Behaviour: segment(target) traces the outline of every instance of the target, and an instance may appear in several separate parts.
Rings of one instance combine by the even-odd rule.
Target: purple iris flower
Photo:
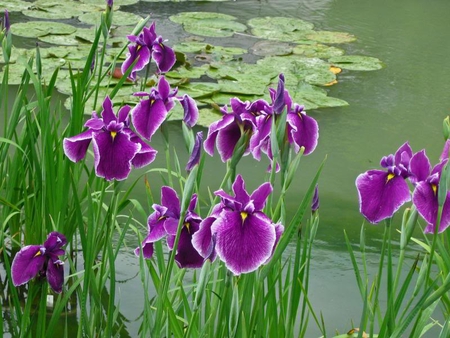
[[[148,99],[140,101],[131,111],[133,125],[138,133],[147,140],[150,140],[153,135],[165,120],[169,111],[174,107],[177,89],[171,90],[169,83],[164,76],[160,76],[158,83],[158,89],[152,88],[150,92],[151,93],[141,92],[134,93],[135,96],[143,97],[148,95]]]
[[[192,148],[192,150],[191,155],[186,166],[186,168],[187,172],[192,170],[194,166],[198,164],[200,160],[202,142],[203,140],[203,132],[201,131],[196,134],[193,150]]]
[[[448,161],[448,147],[447,142],[440,162],[432,169],[428,158],[424,150],[415,154],[412,158],[410,164],[410,169],[411,175],[410,179],[415,185],[415,189],[412,197],[412,201],[420,215],[423,217],[428,224],[424,231],[426,233],[434,233],[436,224],[439,206],[438,196],[440,177],[443,169]],[[450,192],[447,192],[442,211],[440,223],[437,232],[441,233],[450,226]]]
[[[127,105],[122,107],[118,112],[118,116],[114,115],[112,103],[109,97],[106,97],[103,103],[102,119],[94,112],[92,116],[85,124],[88,129],[80,134],[69,138],[65,138],[63,143],[66,156],[73,162],[77,162],[84,158],[91,140],[93,144],[96,175],[107,180],[122,180],[127,178],[131,170],[132,165],[137,168],[142,167],[152,162],[156,158],[157,151],[150,147],[131,130],[129,126],[129,113],[131,108]]]
[[[46,278],[50,286],[56,293],[61,293],[64,279],[64,272],[63,263],[58,257],[64,255],[65,251],[61,248],[68,243],[65,236],[57,232],[51,232],[47,238],[43,245],[29,245],[22,248],[15,256],[13,260],[11,269],[12,279],[14,286],[19,286],[26,283],[35,277]]]
[[[143,257],[147,259],[151,258],[153,254],[153,243],[167,236],[167,245],[172,251],[176,235],[179,221],[181,216],[180,203],[178,196],[175,190],[167,186],[161,188],[161,205],[153,204],[154,211],[148,218],[148,234],[142,243]],[[199,229],[199,225],[202,220],[194,211],[197,203],[197,195],[193,195],[186,213],[181,231],[176,254],[175,260],[180,268],[197,268],[202,266],[204,260],[194,248],[191,243],[192,237]],[[135,250],[136,255],[140,255],[140,247]]]
[[[137,61],[130,75],[131,80],[136,80],[136,72],[142,70],[151,60],[153,58],[160,72],[166,72],[170,70],[174,64],[176,60],[174,51],[169,47],[164,45],[164,41],[161,36],[157,36],[155,30],[155,24],[154,21],[150,27],[144,27],[140,34],[136,36],[132,35],[127,36],[128,40],[133,43],[128,46],[129,51],[125,60],[121,67],[122,73],[125,73],[135,60]]]
[[[319,198],[319,193],[318,184],[316,184],[312,201],[311,209],[313,213],[317,211],[319,208],[320,203]]]
[[[271,256],[280,236],[285,228],[280,224],[274,224],[262,211],[268,197],[272,191],[271,183],[264,183],[250,195],[246,192],[243,178],[239,174],[232,187],[235,196],[228,195],[222,189],[214,193],[221,198],[221,203],[215,206],[211,215],[201,223],[199,231],[194,234],[192,241],[193,245],[202,256],[206,258],[218,256],[233,274],[238,275],[251,272],[257,269],[263,264],[267,263]]]
[[[292,102],[292,99],[289,94],[284,85],[284,75],[280,74],[277,90],[269,88],[270,95],[272,100],[271,111],[256,117],[256,126],[257,134],[252,144],[252,151],[256,159],[263,150],[272,160],[272,152],[270,148],[270,143],[271,125],[286,108],[287,110],[286,122],[287,134],[287,139],[289,143],[293,145],[296,153],[298,153],[301,147],[305,147],[304,155],[308,155],[314,151],[318,143],[319,129],[317,121],[313,118],[307,115],[304,111],[304,106]]]
[[[204,143],[204,150],[213,157],[214,151],[215,144],[217,148],[222,161],[225,162],[232,157],[236,145],[241,137],[245,134],[252,136],[256,128],[255,121],[256,123],[255,116],[250,110],[250,106],[249,102],[243,102],[237,98],[233,98],[230,100],[231,112],[228,112],[227,105],[221,109],[222,119],[214,122],[209,126],[207,138]],[[249,153],[250,149],[247,147],[245,154]]]
[[[410,190],[405,179],[409,176],[408,166],[412,156],[412,150],[407,142],[396,151],[395,155],[390,155],[381,159],[381,166],[386,170],[370,170],[358,176],[356,180],[356,185],[359,195],[360,211],[370,223],[377,223],[392,216],[403,204],[411,200]]]

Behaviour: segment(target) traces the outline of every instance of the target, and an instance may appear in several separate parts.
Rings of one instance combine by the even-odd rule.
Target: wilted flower
[[[206,258],[218,256],[233,274],[237,275],[254,271],[269,260],[284,228],[281,224],[274,224],[262,211],[268,197],[272,191],[271,183],[264,183],[249,195],[245,189],[245,183],[239,174],[232,187],[235,196],[231,196],[221,190],[214,193],[221,198],[221,203],[215,206],[211,215],[201,223],[199,231],[194,234],[192,241],[195,248]]]
[[[158,89],[152,88],[150,92],[151,93],[141,92],[134,93],[135,96],[143,97],[147,96],[149,98],[141,101],[133,108],[131,112],[133,124],[139,134],[146,139],[150,140],[152,136],[165,120],[169,111],[176,105],[174,100],[178,89],[171,90],[170,86],[164,76],[159,78]]]
[[[65,251],[61,248],[68,243],[65,236],[57,232],[51,232],[48,236],[43,245],[29,245],[22,248],[16,255],[13,260],[11,269],[12,279],[14,286],[19,286],[26,283],[35,277],[45,277],[53,290],[58,293],[62,292],[62,287],[64,279],[64,272],[63,263],[58,257],[64,255]]]
[[[407,142],[396,151],[395,155],[391,155],[382,158],[380,165],[387,170],[370,170],[358,176],[356,180],[356,185],[359,195],[360,211],[367,219],[370,223],[377,223],[392,216],[403,204],[411,200],[410,191],[406,179],[409,175],[408,167],[412,156],[412,150]]]
[[[150,147],[133,132],[129,126],[129,117],[130,107],[126,105],[121,108],[118,112],[118,116],[114,115],[112,103],[109,97],[106,97],[103,103],[102,119],[94,112],[91,119],[87,121],[85,125],[88,129],[80,134],[69,138],[65,138],[63,143],[66,156],[73,162],[77,162],[85,157],[89,143],[93,143],[95,166],[96,175],[107,180],[122,180],[128,177],[132,166],[139,168],[151,163],[156,157],[157,151]]]
[[[154,211],[148,218],[148,234],[141,245],[143,257],[148,259],[152,257],[153,253],[153,243],[167,236],[167,245],[171,251],[173,248],[175,239],[181,214],[179,199],[175,190],[167,186],[161,187],[161,205],[153,204]],[[175,260],[180,267],[196,268],[201,266],[204,260],[194,248],[191,242],[193,234],[198,230],[201,219],[194,211],[197,201],[197,194],[191,198],[190,204],[186,213],[180,235]],[[140,247],[135,250],[136,255],[140,255]]]
[[[155,22],[149,27],[144,27],[140,34],[138,36],[130,35],[127,36],[128,40],[133,43],[128,46],[127,58],[122,65],[122,73],[125,73],[130,66],[137,60],[130,75],[131,80],[136,80],[136,72],[142,70],[151,60],[153,58],[160,72],[166,72],[170,70],[174,64],[176,60],[174,51],[169,47],[164,45],[164,41],[161,36],[157,36],[155,30]]]

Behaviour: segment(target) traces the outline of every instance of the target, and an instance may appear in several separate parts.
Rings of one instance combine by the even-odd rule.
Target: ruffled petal
[[[63,234],[56,232],[51,232],[44,243],[44,245],[47,254],[51,252],[57,255],[57,256],[62,255],[64,254],[64,250],[60,249],[67,244],[67,240],[65,236]]]
[[[155,242],[161,239],[167,235],[167,233],[164,226],[166,221],[166,218],[159,216],[161,215],[157,212],[153,212],[148,218],[147,224],[149,231],[145,241],[143,242]]]
[[[211,226],[211,232],[216,235],[216,251],[221,260],[225,263],[227,267],[233,274],[237,275],[254,271],[265,262],[271,255],[276,238],[275,228],[269,219],[263,215],[256,214],[248,214],[245,218],[238,212],[228,212],[224,210],[221,214],[220,218]]]
[[[308,155],[314,151],[318,143],[319,129],[317,121],[313,118],[303,113],[291,113],[287,115],[287,120],[289,133],[288,134],[289,142],[294,144],[294,148],[297,153],[303,145],[304,149],[304,155]]]
[[[129,53],[127,53],[127,57],[123,64],[122,63],[121,70],[123,74],[124,74],[136,59],[138,60],[134,66],[132,71],[129,77],[134,81],[136,77],[136,72],[142,70],[149,63],[151,54],[149,49],[147,46],[137,45],[128,45]]]
[[[48,263],[46,275],[47,280],[50,286],[53,290],[53,291],[57,293],[61,293],[62,292],[62,288],[64,281],[64,265],[62,261],[58,260],[54,262],[50,260],[49,259]]]
[[[72,162],[77,162],[81,160],[86,156],[87,150],[92,139],[93,130],[88,130],[82,133],[75,136],[68,138],[64,138],[63,143],[63,148],[66,155]]]
[[[131,110],[133,124],[139,134],[147,140],[151,140],[151,138],[156,131],[161,125],[164,121],[168,113],[165,106],[163,101],[159,100],[153,100],[142,100]]]
[[[153,241],[149,240],[147,236],[142,243],[141,248],[142,246],[142,253],[144,258],[147,259],[151,259],[153,255],[154,251]],[[140,255],[140,247],[137,247],[134,251],[135,255],[138,256]]]
[[[12,279],[14,286],[22,285],[26,283],[33,278],[43,269],[46,258],[44,254],[42,253],[41,248],[44,249],[41,245],[30,245],[22,248],[15,256],[12,263],[11,269]]]
[[[381,170],[372,170],[359,175],[356,180],[356,185],[359,195],[360,211],[367,219],[370,223],[377,223],[384,219],[392,217],[395,212],[405,203],[411,200],[410,192],[407,182],[400,176],[391,177],[389,173]]]
[[[109,181],[114,179],[117,180],[122,180],[127,178],[131,170],[131,162],[142,146],[140,144],[132,142],[128,134],[124,133],[118,133],[114,136],[108,132],[103,132],[94,135],[93,142],[95,165],[96,175],[104,178]]]

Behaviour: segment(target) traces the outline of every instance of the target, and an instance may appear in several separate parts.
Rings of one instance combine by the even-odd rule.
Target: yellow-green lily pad
[[[349,43],[355,41],[356,39],[357,38],[353,35],[348,33],[343,32],[325,31],[315,31],[306,35],[306,38],[322,43],[337,44],[345,43]]]
[[[113,12],[113,25],[118,26],[123,26],[134,25],[142,19],[142,17],[133,13],[125,12],[117,10]],[[101,19],[101,13],[96,11],[93,12],[85,13],[79,16],[78,19],[82,22],[87,24],[94,25],[99,24]]]
[[[333,46],[329,46],[322,44],[315,43],[313,44],[302,44],[298,45],[293,48],[293,53],[296,54],[308,57],[314,57],[323,59],[327,59],[336,56],[340,56],[344,54],[344,50]]]
[[[34,38],[51,34],[58,35],[66,35],[74,33],[78,29],[71,25],[59,22],[49,21],[28,21],[30,22],[15,23],[11,25],[11,32],[15,35],[21,36],[23,37]]]
[[[253,54],[261,56],[279,56],[288,55],[293,52],[293,47],[286,43],[274,41],[261,40],[254,44],[250,49]]]
[[[77,17],[83,14],[83,11],[79,10],[75,6],[72,2],[65,2],[57,4],[53,3],[46,3],[41,1],[37,4],[33,4],[32,6],[27,9],[22,11],[23,14],[30,17],[42,19],[68,19]]]
[[[332,65],[345,69],[349,70],[366,71],[378,70],[383,68],[383,64],[378,58],[366,56],[352,55],[345,55],[333,57],[328,60]]]

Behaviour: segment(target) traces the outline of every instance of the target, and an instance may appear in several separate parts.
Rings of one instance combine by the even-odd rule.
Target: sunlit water
[[[418,0],[331,0],[285,0],[257,1],[239,0],[231,2],[210,3],[206,2],[154,3],[143,2],[122,9],[145,15],[152,14],[159,32],[173,44],[187,36],[180,26],[168,21],[168,16],[184,11],[212,11],[234,15],[243,23],[256,16],[280,16],[295,17],[314,22],[316,29],[348,32],[357,36],[356,42],[342,46],[348,54],[373,56],[381,59],[386,65],[384,69],[372,72],[345,71],[338,76],[339,83],[329,88],[329,95],[346,100],[350,106],[309,111],[310,115],[317,119],[320,127],[319,145],[314,153],[303,160],[296,180],[287,200],[289,209],[294,211],[317,168],[326,155],[326,165],[320,180],[320,225],[313,253],[310,281],[310,300],[317,314],[322,312],[328,333],[347,331],[359,322],[362,305],[344,240],[344,228],[355,245],[359,242],[359,232],[363,220],[358,211],[357,193],[354,184],[357,175],[371,168],[377,168],[382,156],[392,153],[405,141],[409,141],[415,152],[425,147],[428,155],[435,163],[442,149],[443,141],[441,129],[443,118],[450,113],[450,68],[448,64],[450,33],[450,2],[443,0],[422,1]],[[137,336],[142,308],[142,285],[138,276],[139,264],[132,251],[137,242],[131,235],[127,240],[128,247],[118,256],[117,279],[124,282],[117,285],[121,312],[127,320],[126,328],[130,336]],[[240,168],[251,190],[263,182],[267,163],[258,163],[247,157]],[[372,274],[375,270],[382,229],[382,225],[366,227],[367,243],[372,254],[368,257]],[[209,170],[204,173],[205,185],[210,185],[213,191],[217,185],[217,172],[224,169],[217,159],[209,159],[206,166]],[[210,40],[218,44],[249,48],[257,39],[237,35],[232,38]],[[180,145],[180,153],[184,150],[179,128],[175,125],[171,133],[171,143]],[[316,337],[320,335],[313,322],[306,337]],[[153,186],[158,186],[161,182],[154,176]],[[155,147],[161,149],[161,140],[157,138]],[[165,165],[162,157],[155,165]],[[182,162],[187,158],[180,156]]]

